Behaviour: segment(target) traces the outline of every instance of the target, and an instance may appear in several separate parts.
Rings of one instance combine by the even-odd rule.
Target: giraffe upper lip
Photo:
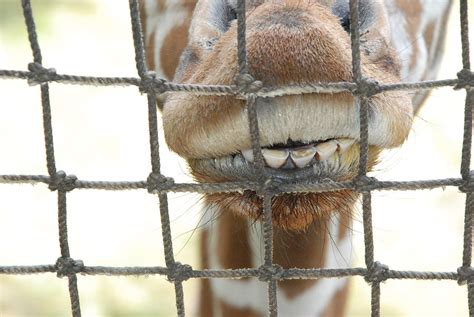
[[[192,98],[186,95],[170,94],[163,112],[165,136],[170,149],[188,159],[202,159],[218,157],[232,154],[251,148],[248,114],[243,104],[226,98],[227,103],[220,98],[210,100],[206,97]],[[360,134],[359,112],[352,99],[346,96],[316,94],[312,95],[279,97],[271,100],[257,99],[257,115],[260,141],[263,147],[287,142],[289,138],[293,140],[301,140],[305,144],[313,141],[346,138],[358,139]],[[411,125],[411,112],[405,111],[402,106],[398,107],[394,100],[405,100],[404,96],[399,96],[393,93],[373,96],[368,129],[369,135],[368,140],[369,144],[383,148],[391,148],[400,145],[405,139]],[[189,117],[200,119],[191,121]],[[392,110],[393,114],[388,115]]]

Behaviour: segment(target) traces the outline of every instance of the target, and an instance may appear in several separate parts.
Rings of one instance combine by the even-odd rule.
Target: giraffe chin
[[[333,192],[319,193],[279,193],[272,198],[272,217],[274,225],[285,230],[294,231],[303,231],[315,221],[327,219],[332,213],[336,212],[349,215],[359,195],[355,192],[350,190],[342,190]],[[351,180],[357,175],[359,154],[358,146],[354,146],[342,155],[335,155],[332,160],[328,160],[322,165],[314,165],[305,169],[285,170],[265,169],[270,176],[287,184],[294,184],[300,182],[321,182],[330,180],[338,182]],[[222,183],[239,181],[240,182],[254,182],[258,181],[256,170],[253,164],[244,162],[236,156],[230,156],[223,159],[189,159],[188,162],[194,177],[199,183]],[[261,221],[263,217],[263,199],[255,191],[249,190],[243,191],[207,194],[205,198],[208,203],[217,206],[222,210],[229,210],[238,215],[256,221]],[[370,169],[375,165],[381,149],[375,146],[370,146],[368,168]]]
[[[276,196],[272,199],[272,215],[273,225],[289,231],[303,231],[317,220],[328,219],[332,213],[337,212],[346,215],[350,215],[352,209],[357,199],[357,193],[349,190],[334,192],[324,193],[283,194]],[[263,199],[254,192],[247,190],[243,194],[237,193],[212,194],[205,196],[208,203],[219,207],[223,207],[222,210],[229,210],[238,215],[255,221],[259,221],[263,220]]]

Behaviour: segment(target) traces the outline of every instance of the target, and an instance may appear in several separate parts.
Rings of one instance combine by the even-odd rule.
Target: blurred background
[[[150,170],[146,97],[139,95],[137,87],[95,87],[52,84],[50,85],[57,167],[84,180],[145,180]],[[124,0],[32,0],[43,56],[43,64],[65,74],[105,76],[136,76],[128,3]],[[465,195],[452,188],[416,192],[374,192],[375,259],[398,270],[454,271],[461,265],[464,204]],[[76,190],[68,194],[70,250],[73,258],[83,260],[86,265],[128,266],[135,265],[151,266],[164,265],[163,251],[157,198],[144,191],[115,192]],[[385,161],[372,174],[383,180],[416,180],[459,177],[463,124],[464,91],[443,88],[434,91],[417,118],[409,140],[402,148],[384,153]],[[43,185],[0,185],[0,265],[54,264],[59,255],[56,196]],[[46,174],[39,88],[28,86],[24,80],[0,80],[0,174]],[[79,276],[79,288],[83,316],[175,316],[174,288],[162,276],[120,277]],[[467,316],[467,290],[453,281],[390,281],[382,284],[382,316]],[[0,317],[41,316],[71,316],[66,280],[59,279],[53,274],[20,276],[0,275]],[[25,70],[32,59],[19,0],[0,0],[0,69]],[[192,194],[170,194],[170,206],[174,247],[177,260],[198,267],[197,248],[198,244],[199,196]],[[439,78],[454,78],[461,65],[458,7],[456,3],[450,23],[445,59]],[[353,278],[348,316],[368,316],[370,311],[370,289],[361,278]],[[188,181],[186,164],[162,144],[161,150],[164,173],[180,181]],[[354,265],[363,266],[364,255],[360,207],[355,215],[353,234]],[[184,283],[187,315],[195,316],[198,294],[197,279]]]

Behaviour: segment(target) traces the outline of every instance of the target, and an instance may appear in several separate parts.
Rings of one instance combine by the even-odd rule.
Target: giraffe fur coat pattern
[[[247,47],[249,73],[267,87],[302,84],[352,81],[349,0],[246,0]],[[350,93],[293,95],[257,100],[260,140],[266,171],[273,177],[292,182],[308,179],[346,181],[356,177],[359,157],[359,112]],[[141,7],[148,66],[160,76],[184,84],[232,85],[238,72],[237,53],[237,0],[141,0]],[[232,97],[197,96],[179,92],[169,92],[159,98],[162,108],[163,126],[168,147],[187,160],[195,181],[210,183],[254,180],[256,175],[245,102]],[[381,83],[412,82],[434,79],[441,59],[447,20],[452,0],[360,0],[361,66],[363,75]],[[351,221],[358,194],[349,190],[326,193],[281,194],[272,199],[272,216],[274,228],[274,262],[285,268],[345,268],[351,266]],[[263,260],[263,237],[261,225],[262,199],[254,192],[246,190],[242,192],[206,194],[202,220],[201,259],[203,268],[228,269],[259,267]],[[401,91],[388,91],[371,97],[369,107],[369,170],[376,165],[381,150],[400,146],[408,136],[414,116],[426,97],[426,92],[411,94]],[[348,280],[342,279],[287,280],[278,282],[278,312],[280,316],[315,316],[330,317],[343,316],[348,294]],[[265,316],[267,309],[266,284],[255,279],[230,280],[211,279],[201,281],[200,316]]]

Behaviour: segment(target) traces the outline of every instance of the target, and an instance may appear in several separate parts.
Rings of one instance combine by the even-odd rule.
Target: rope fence
[[[469,46],[468,11],[468,0],[461,0],[460,11],[463,68],[455,79],[409,83],[380,84],[365,77],[361,70],[359,22],[359,0],[350,0],[353,83],[315,83],[310,85],[277,87],[265,87],[248,73],[246,45],[245,0],[239,0],[237,10],[239,75],[234,85],[188,85],[178,84],[159,78],[147,69],[138,0],[129,0],[132,31],[138,77],[132,78],[76,76],[56,73],[55,69],[45,67],[42,63],[42,56],[30,0],[20,0],[22,7],[33,57],[27,71],[9,70],[0,70],[0,78],[27,80],[29,85],[39,85],[41,94],[47,175],[0,175],[0,183],[10,184],[23,183],[45,183],[57,196],[60,255],[54,264],[34,266],[23,265],[13,266],[0,266],[0,274],[25,274],[56,273],[59,278],[67,278],[68,282],[72,316],[77,317],[81,314],[77,275],[109,275],[113,276],[142,275],[163,275],[174,285],[177,311],[177,316],[185,316],[183,282],[192,278],[238,278],[253,277],[268,283],[268,316],[278,316],[277,281],[288,279],[311,279],[362,276],[371,287],[371,316],[380,316],[381,282],[391,279],[452,280],[467,286],[468,303],[470,316],[474,316],[474,268],[472,264],[472,244],[474,193],[474,180],[470,165],[472,146],[472,114],[474,102],[474,74],[471,70]],[[147,95],[148,107],[151,170],[147,180],[132,182],[87,181],[57,170],[56,164],[49,90],[49,82],[78,85],[113,86],[122,85],[138,87],[140,92]],[[347,91],[354,95],[360,110],[360,159],[358,175],[352,181],[340,182],[331,181],[292,184],[273,179],[266,173],[259,138],[256,99],[287,95],[313,93],[331,93]],[[431,89],[446,86],[466,91],[464,131],[460,177],[456,178],[422,181],[380,181],[367,175],[368,149],[368,105],[371,97],[382,92],[394,90],[414,90]],[[177,183],[162,174],[159,151],[157,104],[156,95],[169,91],[178,91],[201,95],[230,95],[246,101],[253,152],[258,173],[257,181],[224,183]],[[466,195],[463,250],[463,257],[458,268],[450,272],[396,271],[376,261],[372,229],[371,191],[390,190],[424,190],[448,186],[456,187]],[[232,192],[246,189],[255,191],[263,197],[264,254],[264,263],[258,268],[223,270],[197,270],[188,265],[175,261],[168,206],[168,192],[188,192],[205,193]],[[166,266],[142,267],[109,267],[87,266],[80,260],[74,258],[69,249],[67,223],[67,194],[74,190],[91,190],[145,190],[158,197]],[[365,267],[341,269],[284,269],[273,262],[273,235],[271,201],[273,196],[283,193],[338,191],[348,189],[361,193],[362,199],[365,252]]]

